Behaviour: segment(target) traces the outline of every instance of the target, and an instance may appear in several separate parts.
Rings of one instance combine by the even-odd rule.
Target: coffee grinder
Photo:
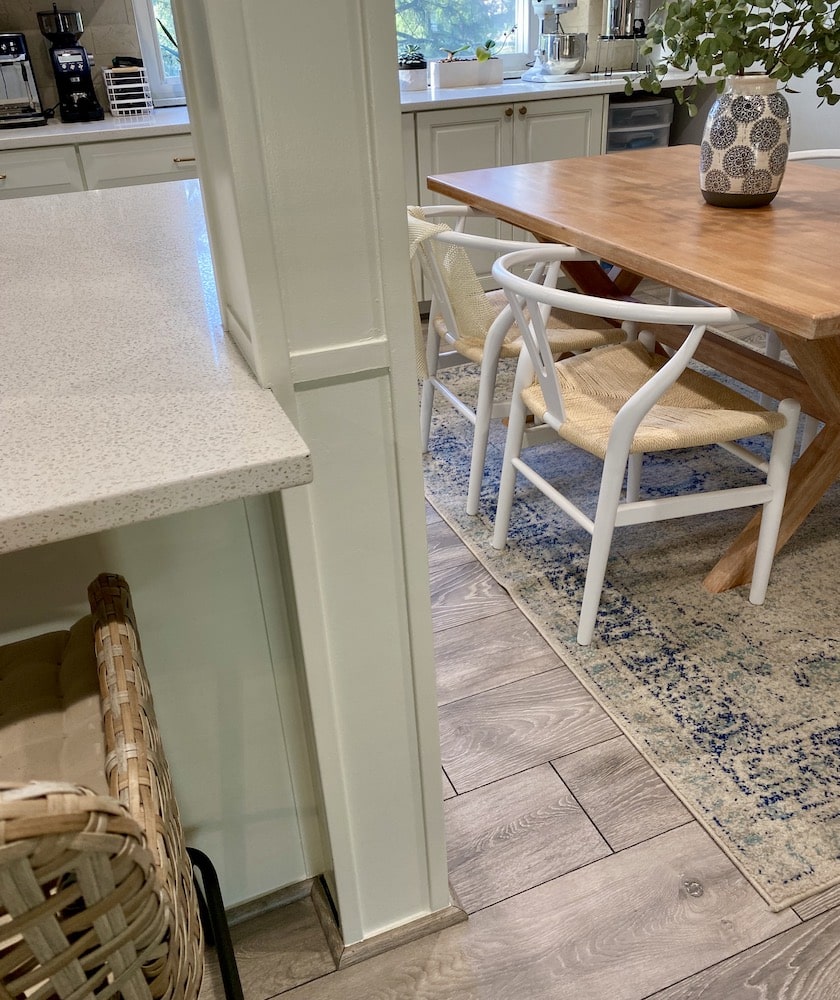
[[[91,63],[86,49],[77,43],[84,29],[81,13],[74,11],[59,11],[54,3],[52,11],[37,13],[40,31],[51,43],[50,56],[59,96],[59,111],[62,122],[69,123],[96,121],[104,119],[104,111],[95,94],[91,74]]]

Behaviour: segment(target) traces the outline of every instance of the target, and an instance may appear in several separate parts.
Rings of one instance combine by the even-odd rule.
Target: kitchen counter
[[[106,111],[104,121],[66,125],[55,119],[42,126],[0,129],[0,149],[19,149],[66,144],[78,144],[164,135],[189,133],[190,127],[187,107],[156,108],[151,114],[134,117],[113,117]],[[499,85],[442,89],[427,88],[422,91],[400,91],[402,113],[445,108],[500,103],[520,99],[532,100],[595,94],[622,93],[625,85],[624,71],[615,71],[610,78],[602,74],[588,79],[554,84],[524,83],[518,79],[507,80]],[[663,88],[674,88],[690,78],[687,74],[672,73],[663,79]]]
[[[0,372],[0,552],[11,551],[310,482],[313,474],[309,450],[269,390],[261,388],[221,326],[198,181],[185,181],[54,195],[0,202],[0,227],[9,235],[0,254],[4,302],[0,330],[4,364]]]
[[[129,139],[160,135],[189,133],[190,127],[187,108],[182,106],[156,109],[149,115],[113,117],[106,111],[104,120],[96,122],[66,124],[55,118],[43,125],[0,129],[0,151],[7,149],[18,149],[65,144],[81,144],[113,139]]]
[[[540,83],[525,83],[518,79],[505,80],[502,84],[442,89],[429,87],[420,91],[401,91],[401,110],[405,112],[474,105],[485,105],[523,99],[529,100],[603,94],[624,93],[626,71],[615,70],[609,78],[603,74],[592,75],[589,79],[550,84]],[[662,79],[662,86],[666,89],[675,88],[692,77],[688,74],[673,72]],[[640,89],[639,94],[645,96]]]

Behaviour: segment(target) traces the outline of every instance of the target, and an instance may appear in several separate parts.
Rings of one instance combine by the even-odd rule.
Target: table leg
[[[802,523],[819,500],[840,474],[840,426],[827,424],[792,468],[776,551],[782,547]],[[749,582],[751,578],[761,516],[760,510],[752,519],[704,580],[704,587],[712,593],[718,593]]]
[[[840,337],[809,341],[781,333],[780,337],[817,400],[821,412],[829,421],[792,468],[777,546],[777,552],[788,540],[840,474]],[[751,577],[761,515],[759,511],[704,580],[704,585],[710,592],[719,592],[748,582]]]

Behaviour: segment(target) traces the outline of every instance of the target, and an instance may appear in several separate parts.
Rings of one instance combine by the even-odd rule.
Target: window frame
[[[162,56],[159,44],[158,29],[153,6],[153,0],[131,0],[134,13],[141,52],[154,107],[186,105],[186,100],[182,77],[164,77]]]

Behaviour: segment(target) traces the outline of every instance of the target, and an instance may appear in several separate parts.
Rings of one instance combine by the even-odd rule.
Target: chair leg
[[[493,548],[504,549],[507,540],[517,472],[513,462],[521,453],[526,421],[526,408],[521,396],[522,389],[531,382],[534,370],[527,356],[527,352],[523,351],[518,362],[514,386],[511,399],[511,406],[505,445],[492,542]]]
[[[592,639],[604,581],[620,499],[623,480],[623,468],[626,462],[618,463],[608,454],[604,464],[588,562],[577,635],[577,644],[584,646],[589,645]]]
[[[631,454],[628,461],[626,491],[626,499],[628,503],[639,501],[643,454],[639,453],[637,454]]]
[[[750,602],[757,605],[763,604],[766,594],[773,562],[784,505],[800,409],[799,404],[792,400],[784,400],[779,405],[779,411],[786,417],[786,426],[775,433],[771,450],[767,480],[773,491],[772,498],[763,506],[749,598]]]
[[[196,848],[187,848],[187,852],[194,869],[197,869],[201,876],[201,882],[196,881],[202,919],[208,921],[205,925],[208,941],[215,945],[226,1000],[244,1000],[242,988],[219,883],[215,868],[208,856]]]
[[[477,516],[482,483],[491,421],[495,396],[498,357],[484,355],[480,372],[479,389],[476,410],[467,503],[467,514]]]
[[[420,420],[421,438],[422,453],[428,452],[433,408],[434,385],[430,378],[426,378],[423,382],[421,393]]]

